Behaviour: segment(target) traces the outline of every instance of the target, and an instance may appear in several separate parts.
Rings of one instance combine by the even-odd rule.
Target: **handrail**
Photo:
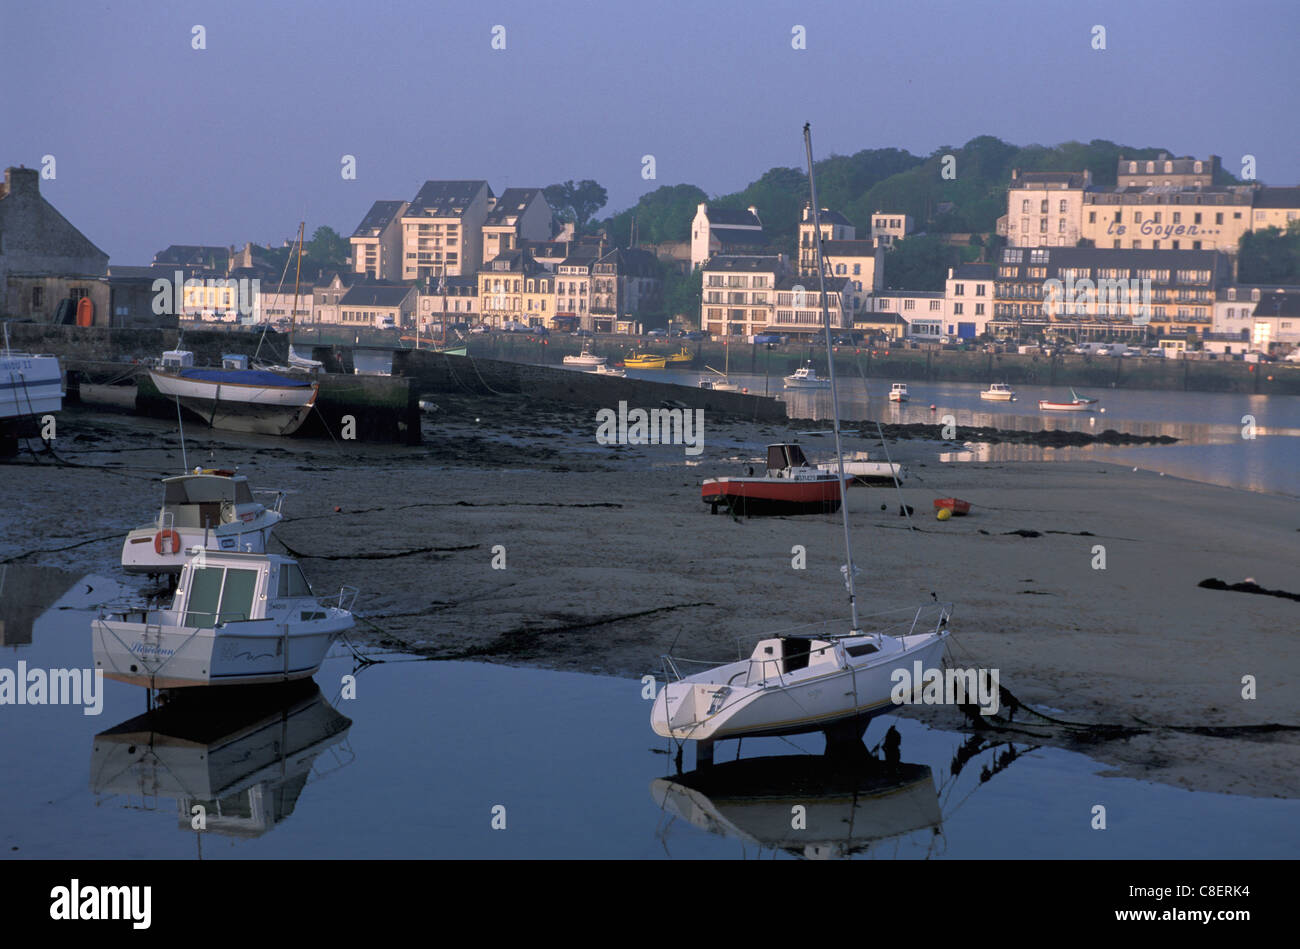
[[[337,596],[336,608],[343,611],[351,612],[355,600],[359,593],[359,589],[356,586],[342,585]]]

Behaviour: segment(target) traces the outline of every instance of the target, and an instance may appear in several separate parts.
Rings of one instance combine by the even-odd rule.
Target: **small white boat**
[[[893,383],[888,396],[889,401],[896,402],[901,402],[908,401],[909,397],[907,384],[903,383]]]
[[[245,684],[301,679],[315,674],[336,637],[353,626],[351,608],[357,589],[343,586],[335,600],[323,604],[313,594],[296,560],[279,555],[205,550],[201,548],[186,559],[170,607],[145,606],[105,611],[91,622],[95,669],[111,679],[156,689]]]
[[[804,366],[798,369],[792,374],[784,377],[784,387],[790,389],[818,389],[829,388],[831,384],[829,379],[818,376],[812,362],[808,361]]]
[[[739,391],[741,387],[737,384],[730,383],[726,373],[708,366],[704,367],[714,375],[701,375],[698,380],[698,388],[715,391]]]
[[[593,374],[624,378],[627,372],[621,368],[611,367],[602,363],[587,371]]]
[[[1002,383],[991,383],[989,388],[980,392],[980,398],[984,400],[997,401],[1013,401],[1016,397],[1016,393],[1008,384]]]
[[[863,485],[891,485],[905,481],[907,476],[906,468],[898,463],[868,461],[868,453],[860,451],[844,459],[843,468],[845,476]],[[824,462],[817,465],[819,469],[837,474],[839,466],[837,462]]]
[[[298,430],[309,415],[318,394],[319,383],[293,378],[265,370],[247,368],[247,356],[223,355],[223,368],[195,368],[191,351],[175,350],[164,353],[161,368],[148,371],[152,381],[162,395],[178,400],[180,405],[198,416],[212,428],[230,431],[278,435],[289,435]]]
[[[1097,403],[1097,399],[1080,396],[1071,388],[1072,401],[1066,402],[1057,402],[1049,400],[1038,400],[1038,406],[1040,410],[1051,411],[1074,411],[1078,412],[1091,411],[1090,407]]]
[[[582,368],[592,369],[596,367],[606,365],[607,357],[598,356],[592,353],[590,341],[584,345],[579,355],[565,355],[562,361],[564,365]]]
[[[245,476],[237,475],[233,470],[195,468],[192,474],[163,479],[164,500],[155,522],[129,532],[122,546],[121,563],[127,573],[158,575],[180,573],[189,551],[196,547],[215,550],[263,553],[272,530],[283,518],[281,510],[284,494],[277,492],[270,508],[256,500]]]

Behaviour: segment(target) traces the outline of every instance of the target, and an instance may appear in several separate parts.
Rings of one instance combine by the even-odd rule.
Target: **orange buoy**
[[[164,539],[170,540],[170,550],[165,553],[175,554],[180,552],[182,543],[180,535],[174,530],[160,530],[155,534],[154,543],[155,552],[160,556],[164,556],[163,543]]]

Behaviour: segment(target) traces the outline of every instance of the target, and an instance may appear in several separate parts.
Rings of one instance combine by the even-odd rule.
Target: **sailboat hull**
[[[947,633],[943,632],[901,637],[902,649],[884,659],[836,667],[820,674],[800,677],[790,676],[753,685],[740,685],[750,669],[749,661],[737,662],[735,674],[718,676],[720,670],[665,685],[657,695],[651,717],[652,729],[663,737],[709,741],[732,738],[790,735],[822,730],[850,723],[861,725],[896,708],[892,696],[895,668],[910,671],[918,660],[924,668],[937,667],[942,657]]]
[[[702,485],[702,501],[716,507],[724,505],[732,512],[742,516],[763,515],[834,513],[840,509],[841,497],[838,481],[835,477],[801,480],[789,478],[744,477],[734,478],[725,477],[705,480]]]

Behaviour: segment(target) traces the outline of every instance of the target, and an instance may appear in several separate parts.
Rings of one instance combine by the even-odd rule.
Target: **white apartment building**
[[[944,293],[944,323],[942,335],[951,338],[963,340],[973,340],[986,332],[988,323],[994,313],[994,297],[995,269],[992,264],[968,263],[949,269]]]
[[[445,181],[431,180],[425,182],[401,217],[403,262],[401,280],[411,281],[448,276],[469,276],[476,272],[482,260],[482,229],[492,205],[493,193],[485,180],[463,180]]]
[[[715,255],[704,264],[700,325],[703,331],[716,336],[733,336],[746,337],[762,331],[772,321],[777,282],[786,275],[787,266],[783,255]]]
[[[798,258],[797,270],[800,275],[817,275],[817,250],[814,240],[814,220],[810,204],[806,203],[803,208],[797,236]],[[837,211],[821,208],[818,215],[823,243],[831,241],[852,241],[856,236],[856,228],[850,221]]]
[[[482,227],[482,265],[487,264],[501,254],[522,247],[524,241],[548,241],[553,231],[553,214],[540,188],[508,188],[493,202]]]
[[[914,220],[911,216],[898,212],[876,211],[871,215],[871,236],[874,241],[887,248],[892,246],[895,241],[903,239],[914,231]]]
[[[401,218],[408,208],[408,203],[404,201],[381,200],[374,203],[354,232],[350,239],[354,272],[379,279],[392,280],[400,279],[402,274],[402,231]]]
[[[1091,172],[1024,172],[1014,168],[1007,196],[1007,214],[998,221],[998,233],[1005,235],[1010,247],[1075,247],[1081,236],[1081,214],[1085,189],[1091,186]]]
[[[714,255],[739,255],[752,254],[766,246],[767,240],[756,208],[752,206],[745,211],[710,207],[705,203],[699,203],[692,223],[690,261],[692,270],[702,266]]]

